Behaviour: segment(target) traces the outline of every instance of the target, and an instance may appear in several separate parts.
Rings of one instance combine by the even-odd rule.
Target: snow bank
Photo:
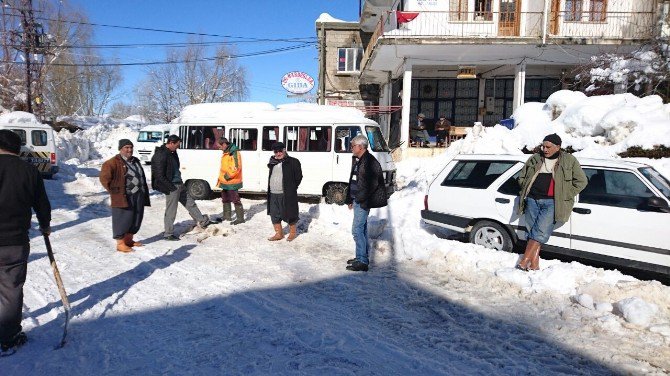
[[[632,297],[621,300],[616,305],[616,306],[626,320],[631,323],[642,326],[648,326],[652,319],[658,311],[658,307],[656,305],[645,302],[644,300],[638,297]]]
[[[20,111],[14,111],[16,112],[11,112],[0,115],[0,123],[7,124],[30,123],[35,123],[40,124],[36,117],[31,113]]]
[[[84,129],[71,133],[64,129],[57,133],[56,144],[58,151],[58,156],[61,161],[71,161],[74,165],[91,160],[103,158],[109,158],[118,152],[118,140],[126,138],[134,142],[137,138],[137,130],[144,124],[132,122],[115,120],[111,118],[77,117],[74,122],[72,117],[65,120],[72,123]]]

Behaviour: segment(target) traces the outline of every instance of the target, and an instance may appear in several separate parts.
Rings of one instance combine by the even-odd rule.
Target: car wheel
[[[511,237],[505,228],[501,225],[495,222],[484,220],[475,223],[469,235],[469,240],[471,243],[480,245],[490,249],[509,252],[513,249],[513,242]]]
[[[325,202],[328,204],[332,204],[343,205],[346,200],[347,188],[345,184],[335,183],[334,184],[330,184],[326,187],[325,192]]]
[[[197,200],[208,199],[211,194],[211,190],[207,182],[203,180],[192,180],[188,182],[187,187],[188,194],[192,197]]]

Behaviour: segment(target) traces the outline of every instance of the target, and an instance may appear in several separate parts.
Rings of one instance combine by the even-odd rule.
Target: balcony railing
[[[428,11],[420,13],[412,21],[398,25],[396,15],[392,12],[381,17],[366,50],[365,59],[369,57],[379,38],[472,38],[479,39],[502,38],[515,38],[536,39],[542,41],[553,38],[598,39],[644,39],[652,37],[656,24],[656,16],[654,12],[547,12],[519,12],[515,11],[497,12],[480,11],[474,12],[447,12]]]

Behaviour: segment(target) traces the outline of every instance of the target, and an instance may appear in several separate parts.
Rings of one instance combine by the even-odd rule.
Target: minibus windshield
[[[140,131],[138,135],[138,137],[137,141],[140,142],[158,142],[163,141],[163,132],[159,131]]]
[[[380,127],[375,126],[365,126],[366,134],[369,141],[369,145],[371,150],[377,152],[388,152],[389,150],[388,146],[385,140],[382,135]]]

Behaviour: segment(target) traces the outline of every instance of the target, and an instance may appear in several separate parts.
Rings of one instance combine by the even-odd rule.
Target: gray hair
[[[351,140],[351,144],[360,145],[367,149],[369,144],[368,140],[364,135],[360,134],[358,134]]]

